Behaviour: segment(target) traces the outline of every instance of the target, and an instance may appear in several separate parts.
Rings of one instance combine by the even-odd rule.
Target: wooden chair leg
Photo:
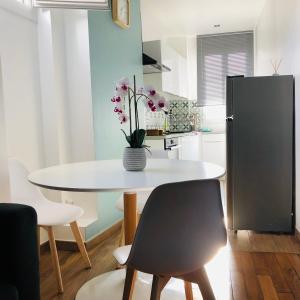
[[[127,267],[126,273],[126,277],[125,282],[123,293],[123,300],[131,300],[132,298],[134,287],[135,279],[136,275],[136,271],[133,268]]]
[[[185,291],[186,300],[193,300],[193,294],[192,287],[192,283],[187,281],[184,281],[184,285]]]
[[[215,300],[215,297],[211,286],[205,269],[204,267],[196,272],[195,273],[195,280],[198,285],[202,295],[203,299],[204,300]]]
[[[81,254],[85,264],[86,268],[91,268],[91,263],[85,246],[80,230],[76,221],[70,223],[71,228],[76,241]]]
[[[141,216],[141,214],[137,213],[137,225],[139,223]]]
[[[56,245],[53,229],[54,228],[50,226],[48,227],[43,227],[47,230],[49,239],[50,248],[55,275],[57,280],[58,288],[59,293],[63,293],[63,285],[60,268],[58,255]]]
[[[166,285],[170,279],[170,277],[161,277],[154,275],[153,274],[153,278],[152,287],[150,300],[160,300],[160,296],[163,289]]]
[[[124,246],[125,242],[124,229],[124,221],[122,221],[121,234],[119,241],[119,247],[120,247]]]

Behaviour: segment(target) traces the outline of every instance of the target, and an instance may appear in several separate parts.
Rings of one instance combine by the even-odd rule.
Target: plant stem
[[[128,92],[129,106],[129,113],[130,129],[130,137],[132,134],[132,117],[131,106],[131,102],[130,91],[128,88]]]
[[[136,96],[137,93],[136,92],[136,78],[134,74],[134,95],[135,111],[135,122],[136,130],[138,130],[139,129],[138,118],[137,101]]]
[[[146,95],[144,94],[137,94],[135,95],[139,96],[137,100],[138,102],[140,98],[144,97],[149,100],[153,100],[152,101],[154,100],[152,99]]]

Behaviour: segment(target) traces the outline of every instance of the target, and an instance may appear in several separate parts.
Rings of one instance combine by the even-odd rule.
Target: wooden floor
[[[234,251],[260,252],[274,252],[293,253],[300,254],[300,240],[296,237],[292,235],[280,234],[273,234],[259,233],[251,231],[238,231],[236,235],[233,231],[229,231],[228,236],[230,248]]]
[[[231,289],[229,298],[219,300],[253,300],[257,299],[274,300],[300,300],[300,243],[294,236],[260,234],[249,232],[239,232],[238,235],[229,234],[229,269]],[[112,251],[118,246],[119,234],[115,234],[106,241],[90,250],[89,253],[93,266],[92,270],[85,270],[79,253],[69,252],[64,251],[59,253],[65,290],[64,295],[57,295],[55,278],[52,269],[50,253],[45,253],[41,255],[41,290],[42,300],[73,300],[78,290],[85,282],[99,274],[112,270],[116,268],[116,264],[112,256]],[[220,268],[225,267],[225,263]]]

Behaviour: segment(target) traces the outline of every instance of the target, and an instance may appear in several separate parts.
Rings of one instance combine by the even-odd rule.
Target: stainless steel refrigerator
[[[294,228],[295,211],[294,207],[295,189],[295,132],[294,101],[294,76],[245,77],[237,76],[227,78],[227,162],[227,211],[229,228],[235,230],[250,230],[270,232],[292,232]]]

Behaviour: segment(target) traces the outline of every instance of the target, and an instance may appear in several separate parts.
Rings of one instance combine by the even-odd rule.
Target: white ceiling
[[[155,40],[170,36],[193,35],[208,34],[249,30],[253,29],[262,11],[266,0],[141,0],[141,7],[143,31],[143,41]],[[221,28],[214,28],[213,24],[220,24]]]

